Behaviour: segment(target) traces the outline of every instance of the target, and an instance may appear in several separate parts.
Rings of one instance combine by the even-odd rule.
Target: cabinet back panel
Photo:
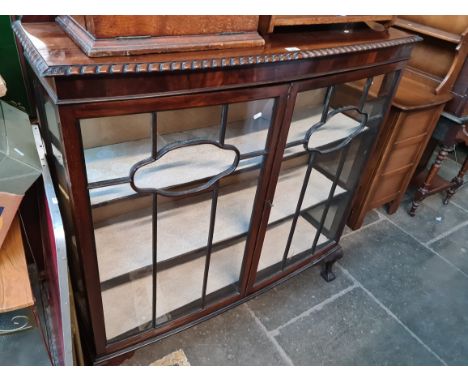
[[[82,132],[83,145],[84,149],[149,138],[151,129],[151,113],[84,119],[80,120]],[[206,106],[208,107],[174,110],[157,112],[158,134],[162,135],[220,125],[221,106]],[[274,100],[268,99],[252,102],[236,103],[230,104],[228,116],[228,123],[240,121],[246,121],[261,112],[264,119],[271,119]]]

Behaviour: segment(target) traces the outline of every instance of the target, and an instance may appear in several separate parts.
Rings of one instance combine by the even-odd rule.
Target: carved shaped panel
[[[160,151],[155,159],[145,160],[134,166],[133,171],[133,188],[140,191],[155,191],[164,195],[188,194],[206,189],[213,185],[217,180],[232,173],[236,168],[239,161],[239,151],[233,146],[224,146],[214,141],[202,140],[194,140],[186,142],[179,142],[165,147]],[[202,180],[202,184],[197,183],[191,187],[185,187],[184,191],[166,191],[165,189],[170,187],[188,184]]]
[[[319,121],[310,128],[306,134],[306,139],[305,148],[309,150],[326,151],[339,149],[347,144],[357,135],[366,128],[367,114],[359,112],[358,108],[352,107],[343,107],[329,112],[327,116],[327,120],[324,122]],[[348,112],[355,112],[360,121],[356,121],[345,113]],[[331,143],[338,143],[332,146]]]

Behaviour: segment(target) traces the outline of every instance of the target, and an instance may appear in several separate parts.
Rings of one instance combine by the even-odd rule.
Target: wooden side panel
[[[462,34],[468,25],[468,16],[464,15],[446,15],[442,16],[438,15],[404,15],[406,16],[401,16],[401,18],[434,28],[437,28],[450,33],[457,34]]]
[[[79,25],[85,29],[87,29],[86,16],[81,16],[75,15],[77,16],[71,16]]]
[[[427,40],[415,45],[413,52],[408,65],[423,72],[428,73],[441,79],[446,75],[450,68],[455,56],[455,51],[452,46],[448,46],[440,44],[434,44],[434,41]],[[431,60],[427,58],[431,56]]]
[[[97,38],[106,38],[136,36],[165,36],[188,35],[256,31],[258,27],[258,16],[234,16],[229,16],[87,16],[88,25],[91,22],[94,28],[94,36]],[[81,24],[79,20],[80,16],[73,16],[74,19]],[[92,32],[88,27],[88,31]]]
[[[405,113],[401,121],[400,126],[397,126],[398,134],[393,144],[390,149],[390,154],[387,161],[382,168],[380,176],[382,183],[386,178],[393,177],[393,181],[385,187],[379,186],[371,201],[369,208],[374,208],[388,202],[395,200],[396,205],[388,212],[394,212],[398,206],[400,201],[419,162],[420,158],[433,131],[442,107],[440,106],[434,108],[430,108],[422,111]]]
[[[19,219],[18,215],[14,220],[3,244],[0,250],[0,313],[6,312],[34,305],[34,299],[32,293],[26,262],[25,254],[21,234]]]
[[[300,15],[276,15],[272,16],[260,16],[260,27],[259,29],[262,34],[270,33],[274,32],[275,27],[286,26],[305,26],[309,25],[332,24],[348,23],[369,22],[377,22],[382,24],[383,26],[388,27],[393,24],[394,17],[387,15],[362,15],[344,16],[324,15],[320,16]]]
[[[400,201],[406,190],[434,128],[443,105],[417,111],[404,112],[394,107],[392,112],[393,116],[388,123],[394,123],[393,127],[387,127],[393,134],[385,139],[381,146],[380,162],[375,173],[371,178],[369,183],[361,192],[368,197],[360,198],[355,205],[352,215],[348,223],[354,230],[360,227],[367,212],[372,209],[379,207],[386,203],[393,202],[390,213],[394,212],[398,208]]]
[[[465,61],[463,68],[459,74],[457,79],[452,90],[454,97],[446,106],[445,111],[454,114],[459,117],[468,115],[468,60]]]

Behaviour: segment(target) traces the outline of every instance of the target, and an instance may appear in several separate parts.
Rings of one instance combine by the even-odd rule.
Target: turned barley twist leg
[[[442,163],[447,157],[449,152],[452,148],[441,144],[441,148],[425,179],[423,185],[418,188],[412,202],[412,205],[408,215],[415,216],[416,210],[420,204],[425,198],[429,192],[430,187],[433,179],[438,173]]]
[[[450,199],[463,184],[464,182],[464,176],[465,174],[468,170],[468,154],[459,172],[456,177],[455,176],[452,180],[453,185],[448,189],[446,197],[443,204],[447,205]]]

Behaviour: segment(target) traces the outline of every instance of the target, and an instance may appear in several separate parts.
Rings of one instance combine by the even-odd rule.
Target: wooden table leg
[[[455,176],[452,180],[453,185],[448,189],[446,197],[443,203],[447,205],[450,199],[456,192],[464,183],[464,176],[465,174],[468,170],[468,155],[467,155],[463,164],[459,172],[456,177]]]
[[[438,173],[442,163],[447,157],[450,150],[451,152],[451,147],[445,145],[441,145],[441,148],[425,179],[422,186],[419,186],[413,199],[411,208],[409,212],[409,216],[415,216],[416,210],[419,206],[422,200],[424,200],[428,193],[433,179]]]

